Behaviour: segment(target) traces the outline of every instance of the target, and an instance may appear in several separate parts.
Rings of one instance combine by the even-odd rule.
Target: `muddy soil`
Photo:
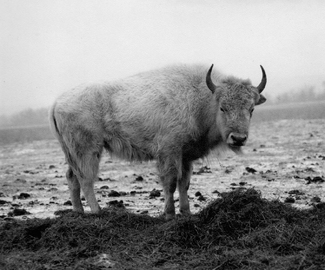
[[[189,194],[192,212],[196,212],[212,200],[219,197],[219,193],[239,188],[254,188],[261,191],[263,197],[270,199],[277,199],[300,208],[306,208],[318,203],[325,202],[325,119],[320,120],[283,120],[252,124],[250,138],[243,155],[238,156],[230,152],[224,153],[220,156],[213,152],[207,159],[195,162]],[[67,168],[62,151],[55,140],[44,140],[27,143],[17,143],[0,146],[0,217],[6,219],[15,216],[23,219],[53,217],[56,210],[72,209],[65,174]],[[101,207],[124,207],[132,212],[153,215],[161,215],[163,208],[163,194],[155,168],[155,162],[143,163],[132,163],[112,158],[107,153],[102,157],[99,179],[95,184],[96,195]],[[90,210],[85,200],[83,200],[86,211]],[[176,192],[176,206],[178,206],[177,196]]]

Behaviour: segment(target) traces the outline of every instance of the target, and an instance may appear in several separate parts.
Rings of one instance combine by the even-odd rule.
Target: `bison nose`
[[[228,138],[227,143],[235,146],[241,146],[245,145],[247,139],[247,135],[243,134],[234,133],[230,133],[230,134]]]

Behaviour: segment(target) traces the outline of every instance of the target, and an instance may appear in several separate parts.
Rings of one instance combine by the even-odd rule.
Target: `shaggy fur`
[[[207,68],[199,65],[177,65],[138,74],[119,81],[81,86],[65,93],[57,99],[51,109],[50,120],[54,132],[60,143],[69,165],[67,175],[73,207],[75,211],[84,212],[80,199],[80,186],[83,191],[89,205],[94,213],[100,211],[93,189],[93,182],[97,177],[100,159],[103,149],[123,159],[144,161],[153,159],[157,160],[157,167],[164,190],[165,198],[165,212],[167,220],[175,215],[173,195],[177,186],[180,194],[180,212],[186,214],[190,214],[187,192],[189,187],[193,161],[207,155],[212,148],[226,146],[237,152],[244,143],[243,139],[238,143],[239,138],[247,137],[252,110],[254,106],[263,103],[265,99],[248,80],[243,80],[232,77],[227,77],[216,71],[212,73],[212,80],[216,86],[215,91],[211,91],[207,86],[206,81]]]

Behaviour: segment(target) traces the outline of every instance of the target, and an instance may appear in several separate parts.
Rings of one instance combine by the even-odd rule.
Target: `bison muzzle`
[[[261,93],[266,86],[266,75],[262,66],[262,80],[257,87],[252,86],[250,81],[223,75],[216,71],[212,72],[213,64],[209,69],[200,65],[177,65],[138,74],[119,81],[80,86],[61,95],[52,106],[50,113],[50,121],[52,129],[60,144],[64,153],[69,167],[66,176],[68,181],[73,210],[79,212],[84,212],[80,197],[81,189],[93,213],[100,213],[100,207],[96,199],[93,186],[98,174],[100,158],[104,149],[118,157],[132,161],[145,161],[155,159],[165,198],[165,206],[164,213],[167,220],[175,217],[174,193],[178,187],[180,214],[190,214],[189,202],[187,192],[189,187],[193,161],[208,155],[209,151],[215,148],[228,148],[238,153],[247,141],[250,121],[255,106],[264,103],[266,99]]]

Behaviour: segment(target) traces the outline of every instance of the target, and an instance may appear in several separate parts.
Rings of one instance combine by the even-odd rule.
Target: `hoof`
[[[93,206],[91,205],[90,204],[91,213],[94,214],[100,214],[101,212],[101,208],[98,204]]]
[[[175,218],[175,214],[165,214],[165,220],[168,221],[176,219]]]
[[[180,214],[183,216],[191,216],[191,214],[190,210],[180,210]]]
[[[73,212],[80,214],[84,214],[84,209],[82,208],[73,208]]]
[[[100,214],[102,211],[100,207],[99,209],[93,210],[90,212],[93,214]]]

